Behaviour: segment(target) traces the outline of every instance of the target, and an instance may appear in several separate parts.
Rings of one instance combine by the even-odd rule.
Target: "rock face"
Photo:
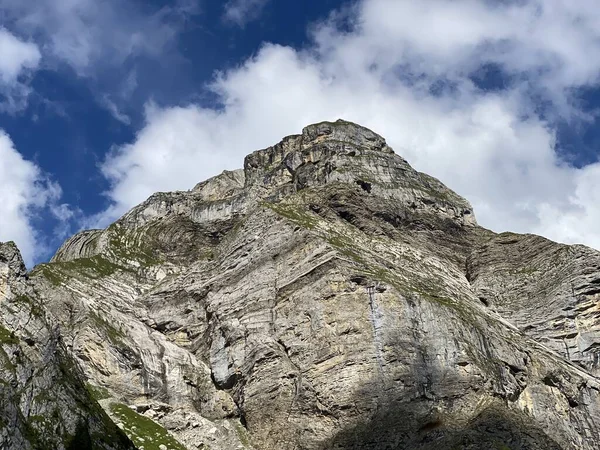
[[[595,376],[600,375],[600,322],[598,318],[600,310],[600,253],[581,245],[560,245],[538,236],[504,233],[495,237],[478,248],[470,255],[467,269],[469,278],[479,298],[526,333],[568,360],[575,362]]]
[[[277,450],[382,449],[597,449],[600,438],[598,299],[600,292],[600,253],[584,247],[560,245],[535,236],[493,233],[478,226],[471,205],[434,178],[418,172],[389,148],[382,137],[353,123],[341,121],[313,125],[273,146],[246,156],[243,170],[225,172],[185,192],[157,193],[108,228],[80,233],[65,243],[49,264],[40,265],[30,273],[36,304],[43,305],[69,353],[74,357],[101,405],[140,449]]]
[[[43,306],[36,298],[36,294],[27,278],[24,264],[14,243],[0,244],[0,449],[9,449],[114,450],[134,449],[133,444],[115,425],[93,399],[84,384],[83,377],[72,358],[67,353],[57,328],[51,326],[45,316]]]

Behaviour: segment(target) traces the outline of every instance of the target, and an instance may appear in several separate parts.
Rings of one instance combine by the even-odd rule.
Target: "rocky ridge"
[[[185,192],[157,193],[106,229],[82,232],[67,241],[49,263],[34,268],[27,283],[69,352],[77,362],[101,406],[141,449],[400,449],[455,448],[488,449],[595,449],[600,436],[597,312],[600,277],[599,253],[586,247],[560,245],[536,236],[493,233],[478,226],[470,204],[433,177],[417,172],[376,133],[347,121],[317,123],[269,148],[247,155],[242,170],[223,173]]]

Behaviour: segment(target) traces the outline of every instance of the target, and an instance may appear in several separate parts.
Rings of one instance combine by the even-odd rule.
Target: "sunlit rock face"
[[[65,354],[72,355],[96,400],[140,449],[232,450],[419,449],[598,449],[600,417],[598,370],[597,297],[600,291],[600,253],[584,247],[560,245],[535,236],[493,233],[478,226],[471,205],[436,179],[416,171],[377,134],[350,122],[317,123],[273,146],[247,155],[243,168],[203,181],[189,191],[155,194],[105,230],[84,231],[66,242],[49,264],[39,265],[29,275],[28,290],[60,337]]]

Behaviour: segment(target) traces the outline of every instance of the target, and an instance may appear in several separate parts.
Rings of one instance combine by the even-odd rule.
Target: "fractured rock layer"
[[[66,351],[59,331],[48,321],[43,307],[27,278],[25,267],[14,243],[0,244],[0,449],[39,450],[45,449],[70,450],[134,450],[133,444],[115,425],[93,399],[85,386],[83,377],[73,359]]]

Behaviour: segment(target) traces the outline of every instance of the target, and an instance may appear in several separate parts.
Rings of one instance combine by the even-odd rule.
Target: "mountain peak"
[[[470,203],[442,184],[439,180],[414,170],[405,159],[395,153],[387,144],[384,138],[365,127],[342,120],[334,122],[322,122],[305,127],[300,135],[290,135],[275,145],[252,153],[244,159],[245,188],[255,196],[272,201],[278,201],[305,189],[319,189],[329,185],[342,185],[349,189],[363,188],[362,194],[396,202],[411,213],[423,212],[452,220],[462,225],[475,225],[476,221]]]
[[[323,141],[333,141],[342,142],[365,149],[376,151],[383,151],[391,154],[392,150],[386,145],[385,139],[371,130],[360,125],[341,119],[334,122],[325,121],[309,125],[303,128],[302,133],[302,138],[303,146],[307,147]]]
[[[37,267],[26,280],[59,325],[62,335],[91,383],[103,392],[102,407],[137,444],[146,446],[148,435],[141,435],[137,420],[153,420],[163,447],[192,449],[205,444],[216,450],[243,449],[251,450],[428,448],[434,441],[437,448],[597,449],[600,359],[597,308],[600,253],[529,236],[499,235],[477,226],[470,204],[436,179],[414,169],[375,133],[351,122],[337,121],[309,125],[300,133],[246,156],[243,169],[223,172],[187,191],[156,193],[106,229],[80,233],[66,242],[51,263]]]
[[[185,218],[192,223],[205,225],[233,220],[237,217],[245,217],[266,202],[301,201],[293,198],[300,194],[314,194],[323,199],[341,192],[354,193],[357,203],[368,203],[372,213],[392,217],[395,222],[411,223],[431,229],[437,227],[436,222],[447,222],[455,227],[477,226],[472,206],[468,201],[451,190],[435,178],[415,170],[409,163],[390,148],[384,138],[365,127],[341,119],[334,122],[322,122],[306,126],[300,134],[286,136],[277,144],[251,153],[244,158],[244,169],[228,171],[199,183],[189,191],[157,193],[124,215],[113,227],[139,228],[169,217]],[[80,233],[69,239],[58,251],[52,261],[66,261],[83,257],[91,257],[101,252],[110,242],[106,232],[93,231]]]

